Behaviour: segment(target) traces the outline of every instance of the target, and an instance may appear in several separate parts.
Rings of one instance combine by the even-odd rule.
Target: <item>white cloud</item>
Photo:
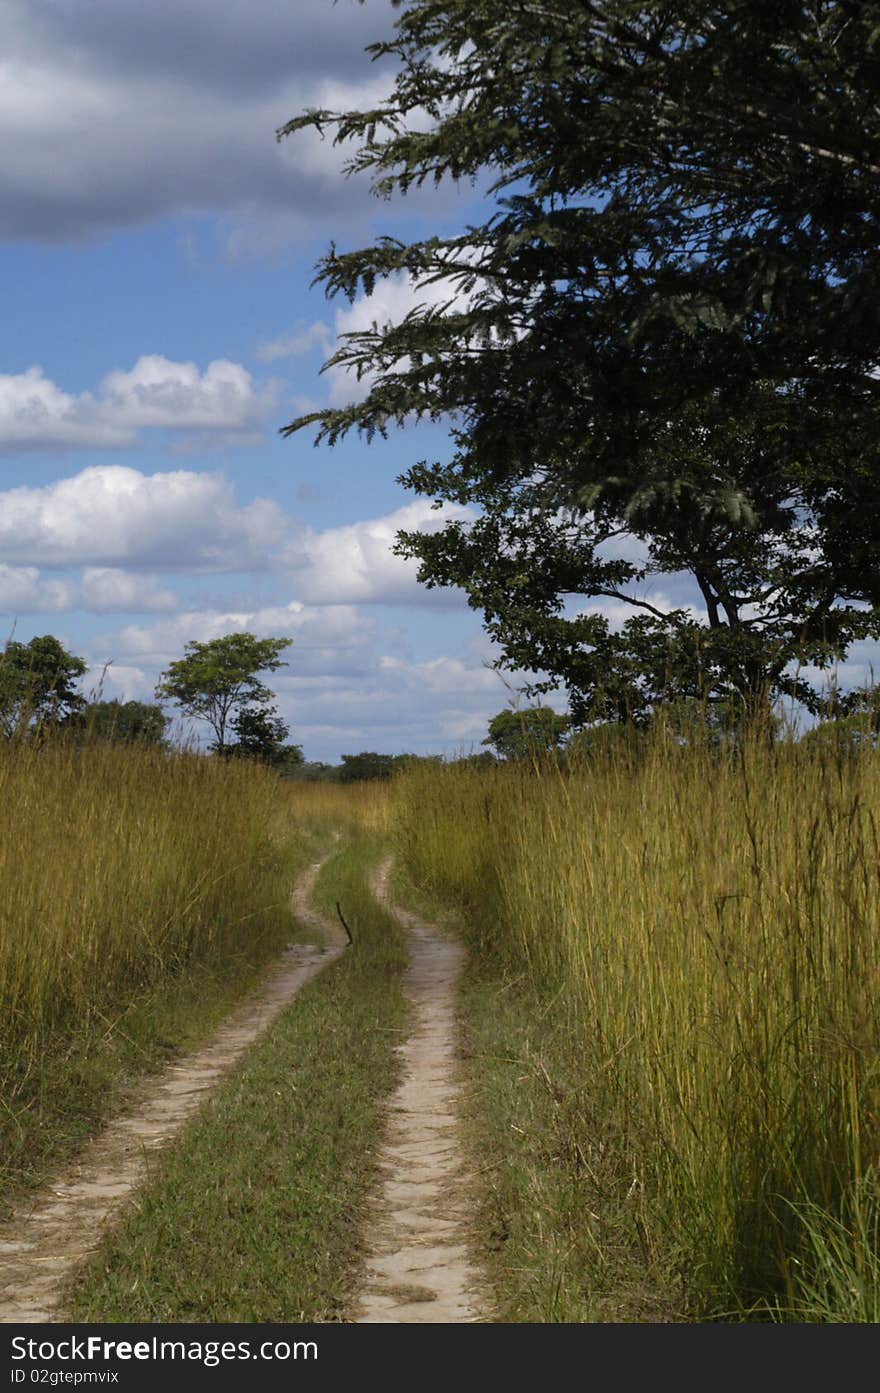
[[[77,609],[95,613],[119,611],[154,613],[177,609],[177,597],[169,590],[160,586],[154,576],[136,575],[109,568],[85,568],[78,578],[45,578],[36,567],[18,567],[0,564],[0,613],[18,616],[30,614],[71,611]]]
[[[101,407],[110,419],[121,421],[131,427],[161,427],[173,429],[218,429],[226,431],[251,428],[257,423],[261,404],[248,371],[240,365],[223,359],[211,362],[202,374],[193,362],[172,362],[160,355],[141,356],[130,372],[115,371],[106,376],[101,385]]]
[[[211,362],[203,372],[192,362],[174,362],[160,355],[145,355],[128,371],[113,371],[104,378],[97,396],[87,392],[74,396],[64,391],[44,375],[42,368],[37,365],[20,374],[0,375],[0,449],[76,447],[110,448],[134,444],[141,428],[163,428],[175,431],[222,432],[225,438],[234,440],[237,433],[252,433],[276,398],[276,383],[257,390],[249,373],[240,365],[223,359]]]
[[[480,745],[492,716],[509,703],[509,692],[496,673],[459,657],[445,656],[422,662],[409,662],[383,655],[357,684],[301,682],[295,660],[285,681],[281,707],[292,728],[294,738],[305,743],[307,757],[337,760],[339,753],[371,749],[389,753],[455,753]]]
[[[93,466],[70,478],[41,487],[22,486],[0,493],[0,552],[8,561],[50,566],[82,565],[147,567],[198,572],[267,568],[271,551],[283,538],[288,526],[278,505],[261,498],[244,507],[237,506],[232,485],[218,475],[179,471],[146,475],[124,466]]]
[[[265,637],[291,636],[292,646],[282,655],[289,664],[266,678],[295,742],[303,744],[308,758],[337,761],[340,754],[365,750],[453,753],[479,745],[494,714],[509,703],[511,688],[521,684],[522,674],[500,675],[486,667],[483,644],[467,645],[462,652],[415,662],[394,652],[400,638],[351,605],[310,606],[296,600],[286,605],[180,612],[149,624],[129,624],[90,643],[88,655],[97,673],[110,660],[108,679],[124,695],[147,699],[161,672],[183,653],[189,640],[203,642],[227,633],[246,631]],[[563,698],[550,697],[551,704],[562,706]]]
[[[87,567],[83,572],[80,587],[79,606],[91,612],[100,613],[121,610],[132,612],[158,612],[174,610],[178,607],[178,600],[173,592],[159,584],[154,576],[133,574],[114,568]]]
[[[395,556],[392,550],[398,530],[438,531],[449,520],[472,516],[471,510],[460,505],[448,504],[434,510],[428,500],[418,500],[381,517],[317,532],[306,528],[288,547],[280,559],[290,567],[299,594],[309,603],[401,603],[455,606],[463,603],[461,592],[450,588],[429,589],[416,581],[418,561]]]
[[[38,569],[34,567],[16,567],[0,563],[0,613],[12,616],[35,613],[61,612],[72,608],[77,598],[77,587],[67,580],[43,580]]]
[[[650,556],[648,543],[630,533],[624,533],[600,544],[594,549],[597,557],[607,560],[623,560],[631,563],[636,566],[642,567],[650,564]]]
[[[306,0],[285,7],[274,0],[151,0],[113,0],[113,5],[79,5],[47,0],[5,0],[0,65],[0,178],[4,192],[0,237],[75,240],[172,213],[213,211],[239,217],[265,231],[274,219],[296,220],[300,232],[310,233],[320,212],[367,221],[371,204],[367,180],[346,183],[339,171],[349,153],[309,131],[277,144],[275,129],[308,106],[373,106],[390,88],[389,66],[372,67],[364,45],[388,32],[392,15],[388,6]]]
[[[154,691],[156,680],[155,674],[142,668],[111,663],[89,664],[81,689],[92,700],[110,700],[117,699],[122,701],[137,700],[151,702],[155,700]]]
[[[71,446],[113,447],[129,445],[135,437],[131,427],[117,420],[107,419],[90,393],[72,396],[45,377],[41,367],[35,366],[20,374],[0,374],[0,448]]]
[[[667,615],[676,610],[682,610],[692,619],[703,622],[707,619],[706,611],[696,604],[697,594],[691,578],[682,573],[680,587],[675,585],[677,577],[673,575],[663,576],[667,589],[659,590],[647,585],[626,587],[627,593],[631,593],[634,598],[645,602],[663,615]],[[604,598],[584,603],[582,598],[574,598],[566,605],[565,613],[568,618],[590,615],[601,615],[606,619],[612,632],[618,632],[627,620],[651,613],[642,606],[629,603],[622,599]]]
[[[448,281],[420,284],[405,273],[397,273],[377,283],[372,293],[358,298],[348,307],[337,309],[335,316],[335,331],[337,338],[345,334],[367,332],[375,325],[380,329],[392,323],[397,324],[416,308],[435,309],[450,304],[454,312],[467,306],[467,297],[457,292]],[[358,380],[355,372],[342,365],[328,369],[331,403],[339,405],[363,399],[369,392],[373,379],[368,373]]]
[[[150,661],[162,664],[181,656],[188,641],[205,642],[232,632],[250,632],[262,637],[291,637],[298,674],[346,674],[354,677],[363,671],[367,653],[375,639],[376,621],[362,617],[353,607],[340,605],[311,608],[295,600],[288,604],[257,609],[232,611],[219,610],[187,611],[153,625],[129,625],[102,642],[116,654],[140,661],[144,666]]]
[[[880,681],[880,643],[871,639],[864,639],[851,644],[845,662],[834,664],[831,668],[823,669],[810,665],[791,664],[787,671],[802,678],[820,691],[827,692],[835,687],[840,691],[844,692],[857,688],[877,686]]]
[[[330,326],[322,321],[316,321],[306,327],[303,323],[289,334],[258,345],[257,354],[261,361],[271,361],[283,358],[300,356],[318,347],[326,355],[330,350],[334,339]]]

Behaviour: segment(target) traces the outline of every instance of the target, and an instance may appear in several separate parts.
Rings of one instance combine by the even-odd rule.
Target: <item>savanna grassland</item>
[[[84,1316],[115,1319],[264,1319],[284,1265],[267,1237],[300,1214],[301,1267],[285,1288],[304,1319],[337,1319],[358,1246],[352,1224],[372,1180],[382,1103],[395,1078],[393,1047],[405,1023],[398,982],[406,954],[392,922],[369,901],[368,870],[390,844],[397,852],[397,895],[462,932],[470,950],[460,1003],[470,1140],[480,1178],[480,1244],[503,1321],[876,1321],[880,1316],[877,1167],[880,1108],[880,760],[791,744],[686,748],[660,736],[647,748],[584,757],[578,765],[418,766],[382,784],[286,784],[251,765],[133,749],[0,749],[0,797],[10,814],[0,852],[1,1172],[8,1196],[39,1180],[122,1102],[129,1082],[199,1041],[295,933],[288,901],[294,875],[319,853],[334,852],[318,883],[318,900],[330,913],[341,898],[356,948],[310,985],[202,1118],[171,1150],[125,1232],[98,1257],[71,1307]],[[295,1055],[299,1112],[276,1102]],[[234,1225],[239,1269],[215,1262]],[[218,1239],[206,1249],[187,1238],[193,1227]],[[260,1184],[251,1189],[251,1161],[262,1146]]]
[[[288,898],[293,875],[330,837],[329,822],[316,805],[304,827],[279,807],[277,781],[244,760],[227,764],[190,755],[169,755],[147,746],[96,745],[81,751],[66,743],[3,742],[0,746],[0,802],[5,812],[0,861],[0,1208],[21,1186],[37,1183],[118,1105],[127,1085],[199,1040],[253,983],[260,968],[296,935]]]
[[[121,1227],[77,1276],[65,1303],[68,1314],[102,1320],[336,1320],[356,1266],[359,1208],[373,1181],[373,1160],[380,1138],[383,1099],[397,1079],[395,1045],[405,1024],[400,979],[406,960],[399,928],[367,894],[365,879],[380,854],[389,806],[373,787],[310,786],[301,797],[255,763],[100,743],[79,748],[60,740],[0,745],[0,797],[6,813],[0,865],[0,1219],[72,1157],[108,1118],[137,1104],[136,1084],[197,1047],[245,995],[259,991],[263,971],[293,939],[315,939],[316,927],[297,923],[290,907],[293,882],[318,857],[324,862],[313,900],[326,920],[340,898],[358,937],[352,950],[308,986],[216,1091],[193,1125],[165,1149]]]
[[[827,751],[761,743],[726,752],[679,746],[660,737],[637,757],[599,757],[565,773],[510,766],[487,772],[458,767],[435,776],[413,772],[396,790],[398,842],[409,876],[436,901],[453,906],[472,951],[464,1002],[473,1084],[473,1124],[481,1154],[495,1157],[485,1171],[485,1222],[507,1318],[536,1320],[731,1319],[874,1321],[880,1317],[877,1186],[880,1034],[880,765],[874,755],[841,758]]]

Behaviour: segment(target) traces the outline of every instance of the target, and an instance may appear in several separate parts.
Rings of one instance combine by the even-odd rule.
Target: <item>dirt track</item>
[[[379,1160],[385,1177],[366,1231],[367,1273],[354,1318],[362,1323],[472,1323],[490,1319],[485,1296],[486,1283],[470,1256],[469,1240],[473,1223],[470,1186],[459,1135],[460,1104],[455,1035],[455,986],[463,955],[461,945],[433,926],[389,904],[387,886],[390,860],[373,877],[373,891],[408,929],[412,960],[405,976],[405,989],[412,1004],[412,1033],[401,1049],[405,1073],[392,1103],[387,1138]]]
[[[330,946],[292,945],[266,979],[257,994],[242,1005],[219,1027],[202,1050],[183,1059],[143,1085],[136,1102],[125,1115],[115,1120],[85,1148],[75,1163],[29,1199],[28,1205],[0,1227],[0,1322],[36,1323],[63,1320],[59,1297],[77,1265],[96,1248],[134,1190],[145,1179],[149,1155],[176,1135],[193,1115],[206,1096],[307,981],[342,953],[346,941],[337,927],[320,919],[308,906],[320,866],[319,861],[301,877],[292,895],[296,918],[317,928]]]

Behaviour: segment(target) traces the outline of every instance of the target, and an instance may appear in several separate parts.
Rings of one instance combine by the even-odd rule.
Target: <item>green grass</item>
[[[473,966],[465,980],[462,996],[465,1047],[470,1079],[468,1129],[473,1154],[481,1159],[481,1216],[488,1269],[494,1281],[500,1320],[523,1322],[604,1322],[669,1320],[679,1318],[681,1290],[656,1253],[646,1252],[640,1220],[640,1196],[620,1183],[589,1150],[589,1098],[571,1058],[570,1041],[552,1020],[552,1005],[487,968]]]
[[[329,910],[340,899],[354,932],[354,947],[307,986],[221,1085],[183,1135],[157,1158],[150,1177],[123,1223],[95,1257],[72,1291],[68,1314],[74,1321],[189,1322],[264,1322],[343,1320],[357,1272],[360,1215],[376,1178],[375,1155],[382,1134],[384,1101],[397,1080],[398,1064],[394,1049],[406,1021],[400,978],[406,959],[399,928],[365,893],[365,876],[380,854],[377,844],[361,837],[334,856],[319,877],[316,902]]]

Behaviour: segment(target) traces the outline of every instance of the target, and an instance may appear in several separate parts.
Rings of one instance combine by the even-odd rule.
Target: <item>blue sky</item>
[[[390,549],[396,529],[438,518],[394,480],[413,461],[449,453],[444,429],[413,427],[370,445],[356,438],[316,450],[305,432],[286,442],[277,431],[302,409],[352,395],[352,383],[319,371],[339,332],[409,307],[413,296],[404,284],[381,288],[371,304],[330,302],[309,281],[330,240],[353,248],[386,231],[403,236],[458,227],[479,212],[475,190],[451,185],[388,205],[340,172],[346,153],[308,132],[277,144],[275,128],[309,105],[360,106],[386,91],[389,82],[363,48],[389,29],[393,13],[386,0],[297,0],[296,5],[234,0],[114,0],[112,7],[71,0],[7,0],[2,18],[0,273],[0,625],[21,640],[51,631],[90,662],[89,684],[106,668],[104,695],[151,700],[157,676],[188,642],[241,628],[293,637],[288,668],[272,679],[281,711],[309,758],[336,761],[344,751],[453,751],[474,746],[511,694],[487,665],[492,655],[479,620],[459,592],[426,591]]]
[[[158,675],[188,642],[242,629],[293,638],[288,668],[272,678],[281,711],[309,759],[330,760],[363,749],[449,753],[477,746],[492,715],[511,700],[476,615],[459,592],[427,591],[391,549],[397,528],[439,524],[440,516],[394,481],[415,460],[448,456],[449,440],[440,427],[409,428],[369,445],[357,438],[315,450],[306,432],[284,441],[278,430],[303,409],[349,399],[358,388],[339,373],[319,374],[338,333],[402,314],[415,302],[407,284],[380,285],[370,302],[329,302],[309,281],[331,238],[342,248],[363,246],[384,232],[402,237],[454,230],[481,215],[473,187],[449,185],[387,204],[371,197],[367,181],[342,176],[346,152],[310,132],[277,143],[275,129],[308,106],[363,107],[388,91],[391,70],[370,62],[363,47],[390,30],[394,12],[387,0],[295,0],[150,0],[5,0],[0,21],[0,296],[0,626],[20,639],[52,632],[89,661],[92,687],[106,668],[104,695],[151,700]],[[861,645],[840,680],[862,680],[875,646]],[[651,599],[669,607],[692,599],[674,577]]]

